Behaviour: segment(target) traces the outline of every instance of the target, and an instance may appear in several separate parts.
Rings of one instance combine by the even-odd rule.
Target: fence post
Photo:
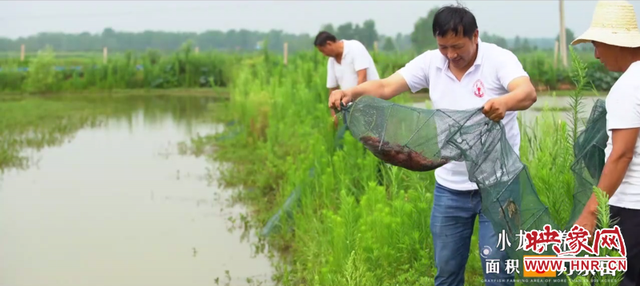
[[[288,44],[289,43],[285,42],[283,47],[284,57],[284,65],[287,65],[288,63]]]
[[[559,42],[557,41],[555,41],[554,56],[554,68],[558,67],[557,66],[558,58],[559,46]]]
[[[21,46],[21,50],[20,61],[24,61],[25,55],[25,46],[23,43]]]
[[[108,52],[107,47],[104,47],[103,50],[103,64],[106,64],[107,62]]]

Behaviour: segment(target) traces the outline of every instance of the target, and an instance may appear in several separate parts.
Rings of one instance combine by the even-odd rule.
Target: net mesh
[[[584,130],[578,136],[573,148],[575,160],[571,167],[574,174],[576,186],[575,186],[573,207],[569,222],[564,229],[570,228],[580,215],[584,207],[591,196],[594,186],[597,186],[605,163],[605,149],[609,137],[606,131],[606,106],[604,100],[598,99],[595,102],[585,126]]]
[[[477,184],[482,197],[482,211],[491,222],[496,232],[505,234],[511,246],[505,248],[510,258],[522,261],[523,255],[536,253],[519,250],[521,231],[542,230],[547,223],[554,229],[568,229],[577,219],[598,180],[604,164],[604,147],[608,138],[605,129],[606,110],[602,101],[598,100],[595,104],[586,126],[574,144],[575,162],[572,169],[576,177],[573,210],[568,225],[560,227],[553,220],[549,211],[538,196],[527,168],[507,140],[503,124],[491,121],[479,109],[469,110],[453,110],[425,109],[407,106],[368,96],[364,96],[342,108],[344,121],[352,135],[359,140],[373,155],[387,163],[413,171],[431,171],[449,162],[465,162],[470,181]],[[532,283],[542,285],[567,285],[565,283],[549,280]],[[549,246],[541,255],[556,255]],[[521,262],[518,273],[523,273],[523,266]]]

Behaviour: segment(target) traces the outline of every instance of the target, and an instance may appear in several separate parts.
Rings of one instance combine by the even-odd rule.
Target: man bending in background
[[[373,60],[366,48],[362,43],[356,40],[339,40],[329,32],[321,31],[316,37],[314,43],[317,49],[324,55],[328,57],[327,78],[327,88],[332,92],[339,89],[345,90],[363,83],[366,81],[379,79],[379,75]],[[336,127],[338,123],[338,120],[333,109],[331,111],[334,121]]]

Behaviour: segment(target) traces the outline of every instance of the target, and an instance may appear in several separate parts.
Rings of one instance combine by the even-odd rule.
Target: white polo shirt
[[[606,107],[607,111],[606,120],[607,132],[609,137],[605,151],[605,162],[608,160],[612,150],[612,129],[640,128],[640,83],[638,79],[640,76],[640,61],[634,63],[623,73],[610,90],[606,98]],[[609,205],[637,210],[640,209],[640,135],[635,146],[632,160],[620,185],[609,201]]]
[[[480,108],[490,99],[508,94],[507,85],[515,78],[528,75],[515,55],[510,51],[494,44],[479,42],[478,55],[473,65],[463,77],[461,81],[457,80],[448,67],[448,59],[437,49],[424,52],[405,65],[399,72],[404,78],[413,93],[425,88],[429,88],[429,95],[434,109],[440,109],[463,110]],[[448,188],[462,191],[479,189],[477,185],[470,181],[465,162],[451,162],[435,170],[435,177],[438,183]],[[502,122],[505,126],[507,139],[515,151],[519,156],[520,140],[520,134],[517,119],[517,112],[507,112]]]
[[[367,69],[367,81],[379,79],[378,71],[372,58],[364,45],[356,40],[341,40],[344,44],[344,49],[340,65],[333,57],[329,57],[327,73],[327,88],[337,88],[338,86],[343,90],[353,87],[358,85],[358,80],[357,71],[364,69]]]

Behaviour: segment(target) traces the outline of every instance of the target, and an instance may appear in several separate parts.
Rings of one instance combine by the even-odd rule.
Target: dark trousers
[[[610,206],[610,211],[611,219],[618,220],[615,225],[619,227],[624,240],[627,254],[627,270],[622,281],[619,286],[640,286],[640,210],[630,209],[613,206]]]

